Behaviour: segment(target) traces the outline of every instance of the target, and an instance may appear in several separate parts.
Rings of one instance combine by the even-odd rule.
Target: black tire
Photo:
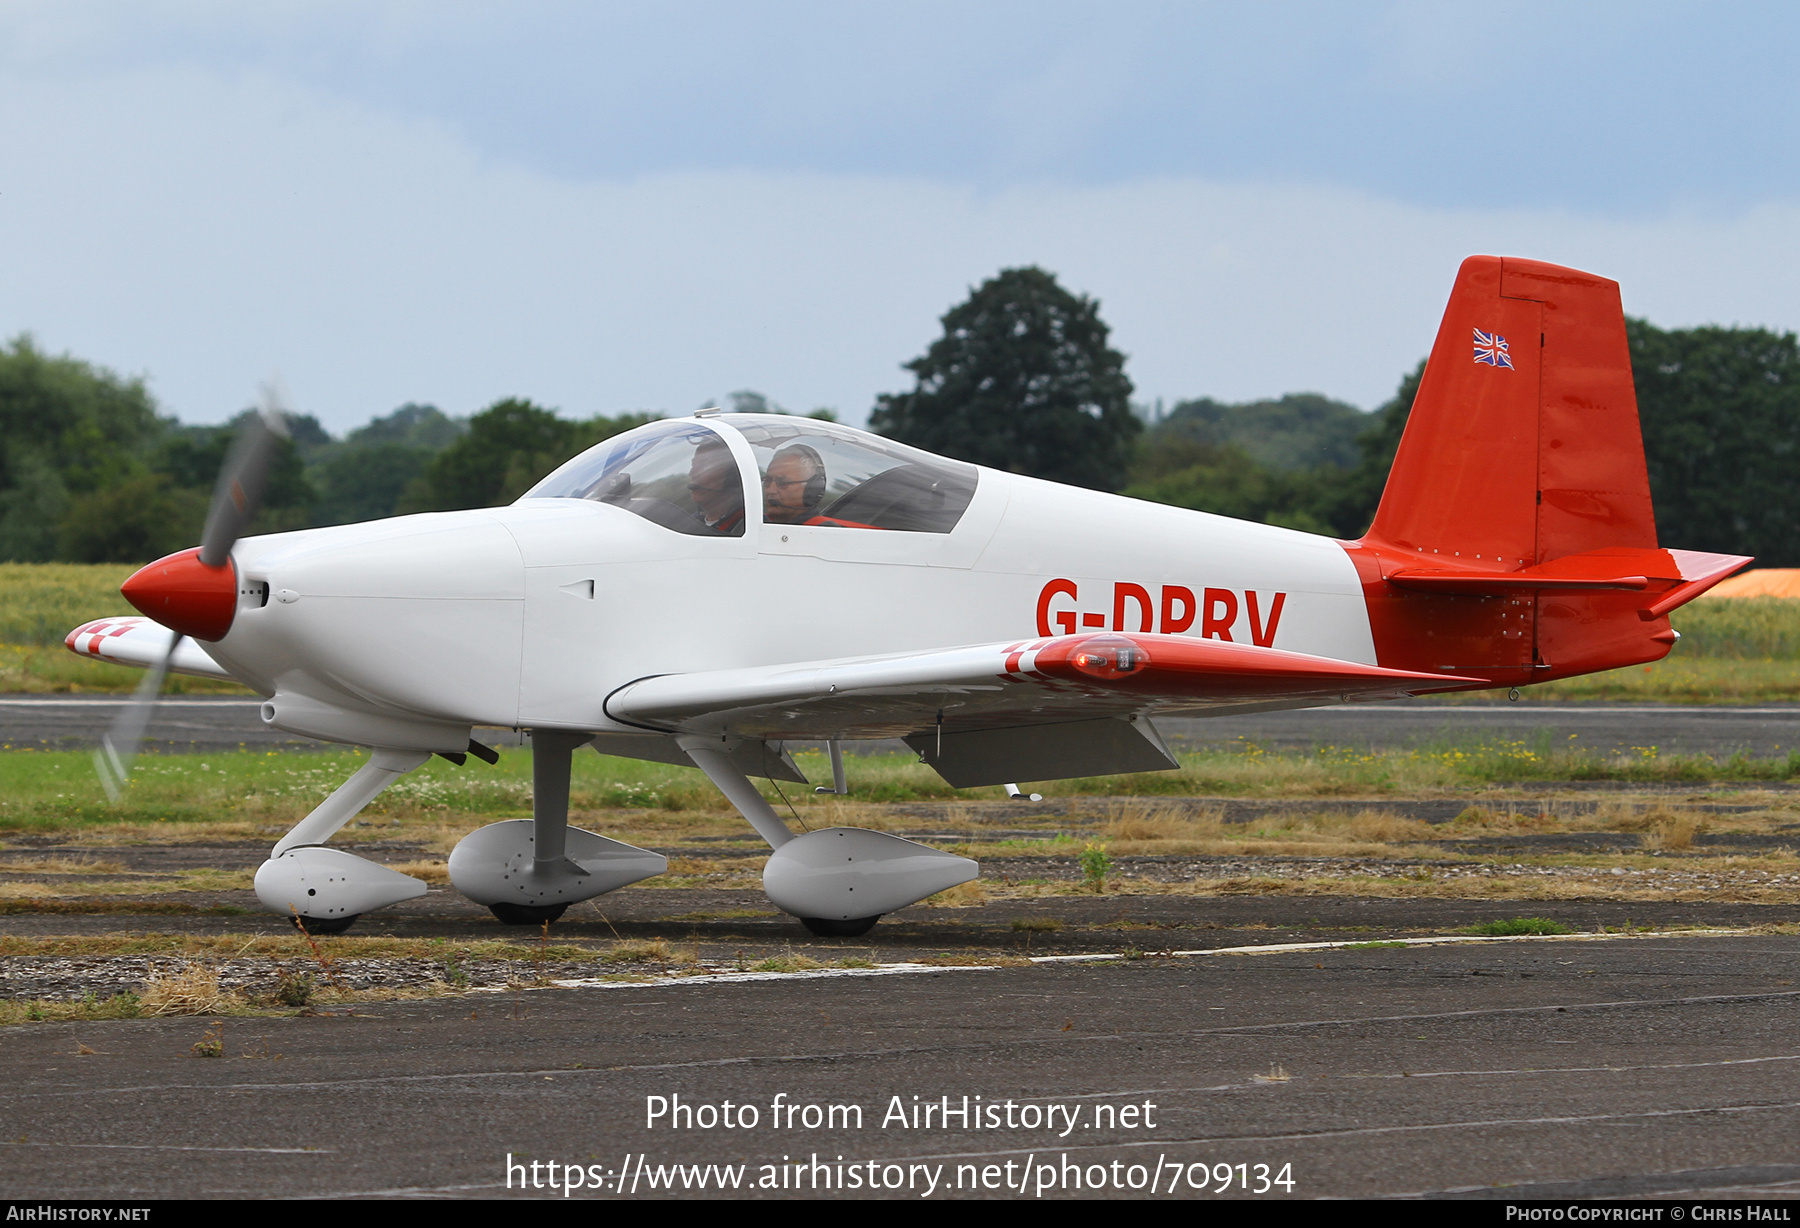
[[[489,906],[491,911],[499,921],[507,925],[527,925],[540,926],[545,923],[557,921],[568,907],[567,903],[551,905],[526,905],[506,903],[496,903]]]
[[[800,918],[801,923],[815,936],[826,937],[859,937],[869,932],[880,919],[881,913],[873,916],[844,920],[817,918]]]
[[[330,936],[345,933],[359,919],[360,913],[336,918],[316,918],[308,916],[297,916],[292,918],[295,925],[306,933],[316,936]]]

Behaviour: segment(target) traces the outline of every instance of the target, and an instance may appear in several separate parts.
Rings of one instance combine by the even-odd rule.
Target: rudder
[[[1518,568],[1607,547],[1656,548],[1656,535],[1618,284],[1606,278],[1542,262],[1477,255],[1463,261],[1367,541],[1415,556]]]

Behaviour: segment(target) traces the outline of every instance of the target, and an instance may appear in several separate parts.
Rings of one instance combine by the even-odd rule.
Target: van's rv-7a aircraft
[[[239,680],[264,697],[261,718],[276,730],[371,749],[367,762],[276,844],[254,878],[261,903],[317,932],[342,932],[361,914],[426,892],[426,884],[325,843],[387,785],[434,755],[491,757],[482,728],[529,730],[534,764],[534,817],[485,825],[458,843],[447,865],[454,887],[510,924],[555,920],[567,906],[665,871],[664,857],[567,825],[571,757],[577,749],[699,767],[772,849],[763,878],[769,899],[819,935],[861,935],[881,916],[978,875],[976,862],[891,835],[852,827],[792,833],[749,778],[804,782],[785,745],[827,741],[841,792],[843,740],[901,737],[956,788],[1177,767],[1152,723],[1157,714],[1218,715],[1527,684],[1661,659],[1678,638],[1666,616],[1750,560],[1658,547],[1617,283],[1547,263],[1477,255],[1462,265],[1373,524],[1361,540],[1343,541],[1080,489],[944,459],[833,423],[713,411],[639,427],[577,455],[512,505],[244,538],[275,450],[278,413],[244,434],[221,479],[202,545],[144,566],[121,591],[147,617],[100,619],[69,634],[71,650],[152,671],[99,756],[110,789],[122,782],[166,670]]]

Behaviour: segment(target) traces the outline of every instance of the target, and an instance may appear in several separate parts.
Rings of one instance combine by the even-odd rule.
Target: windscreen
[[[613,505],[675,531],[692,535],[743,536],[745,515],[744,490],[739,470],[727,444],[716,432],[690,419],[646,425],[601,443],[558,468],[523,497],[588,499]]]

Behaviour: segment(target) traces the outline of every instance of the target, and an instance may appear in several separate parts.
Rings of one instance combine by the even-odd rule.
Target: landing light
[[[1091,676],[1108,680],[1126,676],[1140,671],[1150,664],[1150,658],[1141,646],[1123,637],[1105,636],[1086,641],[1074,654],[1071,663],[1080,671]]]

